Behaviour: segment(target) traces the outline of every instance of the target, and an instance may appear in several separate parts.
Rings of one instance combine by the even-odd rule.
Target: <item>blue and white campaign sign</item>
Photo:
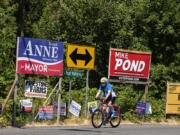
[[[17,57],[17,73],[24,74],[38,74],[49,75],[62,76],[63,74],[63,42],[52,41],[46,40],[35,39],[29,38],[24,38],[20,37],[18,38]]]
[[[148,114],[152,114],[151,104],[150,103],[146,103],[146,108],[145,113]]]
[[[39,111],[38,115],[39,113],[39,118],[42,119],[52,119],[53,117],[53,106],[51,106],[42,105],[39,107]]]
[[[139,114],[145,114],[146,108],[146,103],[140,102],[138,102],[136,108],[136,113]]]
[[[74,101],[72,100],[71,104],[70,105],[69,112],[70,112],[74,115],[78,117],[79,117],[79,116],[81,109],[81,105],[80,105]]]

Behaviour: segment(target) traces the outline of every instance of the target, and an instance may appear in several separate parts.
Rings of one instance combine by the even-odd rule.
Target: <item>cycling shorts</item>
[[[116,97],[109,96],[105,103],[107,104],[111,101],[113,105],[115,102]]]

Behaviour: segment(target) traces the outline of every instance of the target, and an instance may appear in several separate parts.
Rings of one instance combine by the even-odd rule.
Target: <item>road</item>
[[[176,126],[158,125],[143,125],[145,126],[137,125],[122,125],[118,128],[110,128],[109,126],[103,127],[99,129],[94,129],[93,127],[89,126],[79,126],[67,127],[63,126],[59,127],[49,127],[23,128],[6,128],[0,129],[0,135],[180,135],[180,126]]]

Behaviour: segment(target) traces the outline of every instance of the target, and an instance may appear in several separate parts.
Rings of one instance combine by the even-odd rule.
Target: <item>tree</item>
[[[1,44],[0,51],[0,92],[0,96],[4,97],[6,96],[9,89],[13,82],[14,78],[15,71],[16,51],[16,34],[17,30],[15,13],[17,9],[17,4],[15,3],[11,0],[1,0],[0,3],[0,19],[1,17],[0,26],[0,46]]]

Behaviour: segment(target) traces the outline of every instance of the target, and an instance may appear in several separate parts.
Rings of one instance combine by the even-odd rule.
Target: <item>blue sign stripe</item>
[[[27,58],[40,61],[42,62],[51,63],[55,63],[63,60],[63,42],[52,41],[46,40],[35,39],[29,38],[25,38],[19,37],[19,43],[18,58]]]

